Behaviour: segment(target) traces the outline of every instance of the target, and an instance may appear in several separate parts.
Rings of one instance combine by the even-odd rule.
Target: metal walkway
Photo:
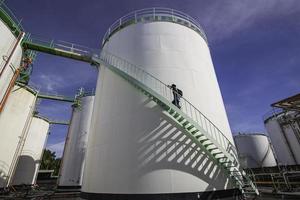
[[[181,110],[171,103],[173,99],[173,91],[164,83],[145,71],[121,58],[120,58],[102,50],[100,57],[92,51],[81,49],[81,46],[72,44],[67,46],[53,42],[55,41],[44,42],[33,39],[31,39],[28,35],[23,42],[23,46],[26,48],[64,57],[87,62],[91,64],[103,65],[125,79],[143,93],[162,107],[169,116],[172,119],[185,129],[185,134],[207,154],[217,164],[222,167],[235,186],[239,188],[244,195],[251,194],[259,194],[258,190],[249,177],[241,168],[238,162],[237,152],[235,147],[217,127],[192,104],[187,99],[183,98],[181,100]]]
[[[35,36],[31,36],[31,34],[26,34],[22,42],[22,45],[24,49],[28,49],[37,51],[54,55],[72,59],[80,61],[87,62],[93,64],[95,64],[91,58],[97,54],[100,54],[100,50],[94,50],[87,47],[67,42],[63,41],[59,41],[40,39],[39,37]]]
[[[69,97],[62,95],[51,94],[43,93],[39,93],[37,97],[37,98],[44,99],[52,100],[61,101],[74,103],[75,101],[75,99],[71,97]]]

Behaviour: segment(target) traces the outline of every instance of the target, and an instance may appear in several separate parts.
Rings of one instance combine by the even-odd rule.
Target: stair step
[[[175,110],[171,109],[169,110],[169,114],[171,114],[171,115],[176,112]]]
[[[234,165],[228,165],[224,167],[227,168],[231,173],[232,171],[230,169],[236,166]],[[232,162],[231,164],[233,164]]]
[[[231,161],[220,161],[221,164],[224,164],[231,163]]]
[[[184,119],[184,117],[181,117],[177,120],[180,122],[182,122]]]
[[[198,132],[199,132],[199,130],[195,130],[190,133],[193,134],[193,135]]]
[[[211,145],[215,145],[212,143],[208,143],[203,145],[205,148]]]
[[[172,116],[175,118],[179,117],[180,115],[180,114],[176,112],[176,114]]]
[[[163,109],[168,110],[171,108],[167,105],[163,103],[160,104]]]
[[[207,138],[203,138],[205,139],[200,139],[198,140],[202,143],[203,142],[209,141],[209,139]],[[197,139],[197,136],[196,137]],[[201,137],[201,136],[200,135],[200,137]]]
[[[196,126],[192,125],[188,127],[185,129],[190,130]]]
[[[223,154],[223,152],[218,152],[214,153],[210,153],[215,156],[216,155]]]
[[[181,125],[185,126],[190,123],[187,121],[186,121]]]
[[[206,150],[211,151],[219,149],[216,147],[211,147],[213,148],[209,148]]]

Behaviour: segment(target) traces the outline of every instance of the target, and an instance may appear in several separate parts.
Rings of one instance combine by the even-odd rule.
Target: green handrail
[[[0,0],[0,18],[10,29],[16,37],[22,32],[24,31],[24,30],[21,24],[21,20],[18,19],[9,8],[5,5],[4,0]]]

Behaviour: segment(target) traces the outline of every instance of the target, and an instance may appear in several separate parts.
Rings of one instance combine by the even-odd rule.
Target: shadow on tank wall
[[[141,176],[155,170],[168,169],[176,170],[190,174],[204,181],[208,184],[206,191],[211,191],[215,189],[221,190],[232,186],[228,181],[224,172],[218,165],[217,163],[213,161],[184,133],[184,129],[170,118],[161,108],[160,106],[156,105],[152,107],[146,104],[153,104],[150,99],[146,99],[140,107],[138,112],[133,113],[137,123],[148,120],[147,127],[143,127],[139,130],[134,130],[132,131],[138,133],[136,141],[139,149],[137,153],[138,161],[140,170],[139,171]]]
[[[32,182],[34,175],[36,167],[36,162],[31,156],[25,155],[21,155],[18,162],[14,176],[12,183],[12,185],[28,184],[32,184]]]
[[[6,176],[8,175],[5,173],[9,171],[9,165],[6,163],[2,161],[0,161],[0,188],[4,187],[4,184],[5,186],[7,180]]]

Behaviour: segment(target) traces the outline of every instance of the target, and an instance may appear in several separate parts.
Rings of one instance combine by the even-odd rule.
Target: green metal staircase
[[[158,104],[167,112],[170,117],[184,128],[187,136],[203,150],[205,151],[210,158],[227,172],[234,185],[238,187],[242,192],[244,194],[253,194],[258,195],[259,193],[256,187],[248,176],[240,167],[238,161],[236,148],[214,124],[207,118],[193,105],[187,100],[183,98],[181,100],[181,110],[171,103],[173,97],[173,91],[164,83],[142,69],[130,63],[123,59],[102,50],[100,58],[96,57],[93,57],[93,61],[108,68],[125,79],[143,93]]]
[[[72,44],[67,46],[55,43],[54,41],[46,42],[34,39],[27,35],[23,41],[23,47],[29,49],[73,59],[81,61],[87,62],[93,65],[101,65],[106,67],[125,79],[143,93],[162,107],[169,116],[169,117],[182,126],[185,130],[185,134],[205,152],[217,164],[222,167],[232,181],[233,185],[239,188],[244,195],[258,195],[259,193],[252,181],[239,165],[236,148],[218,128],[192,104],[186,98],[181,98],[181,110],[171,103],[173,99],[173,92],[167,85],[139,67],[130,63],[122,58],[115,56],[108,52],[102,50],[100,56],[92,51],[86,49],[81,49],[82,46]]]

